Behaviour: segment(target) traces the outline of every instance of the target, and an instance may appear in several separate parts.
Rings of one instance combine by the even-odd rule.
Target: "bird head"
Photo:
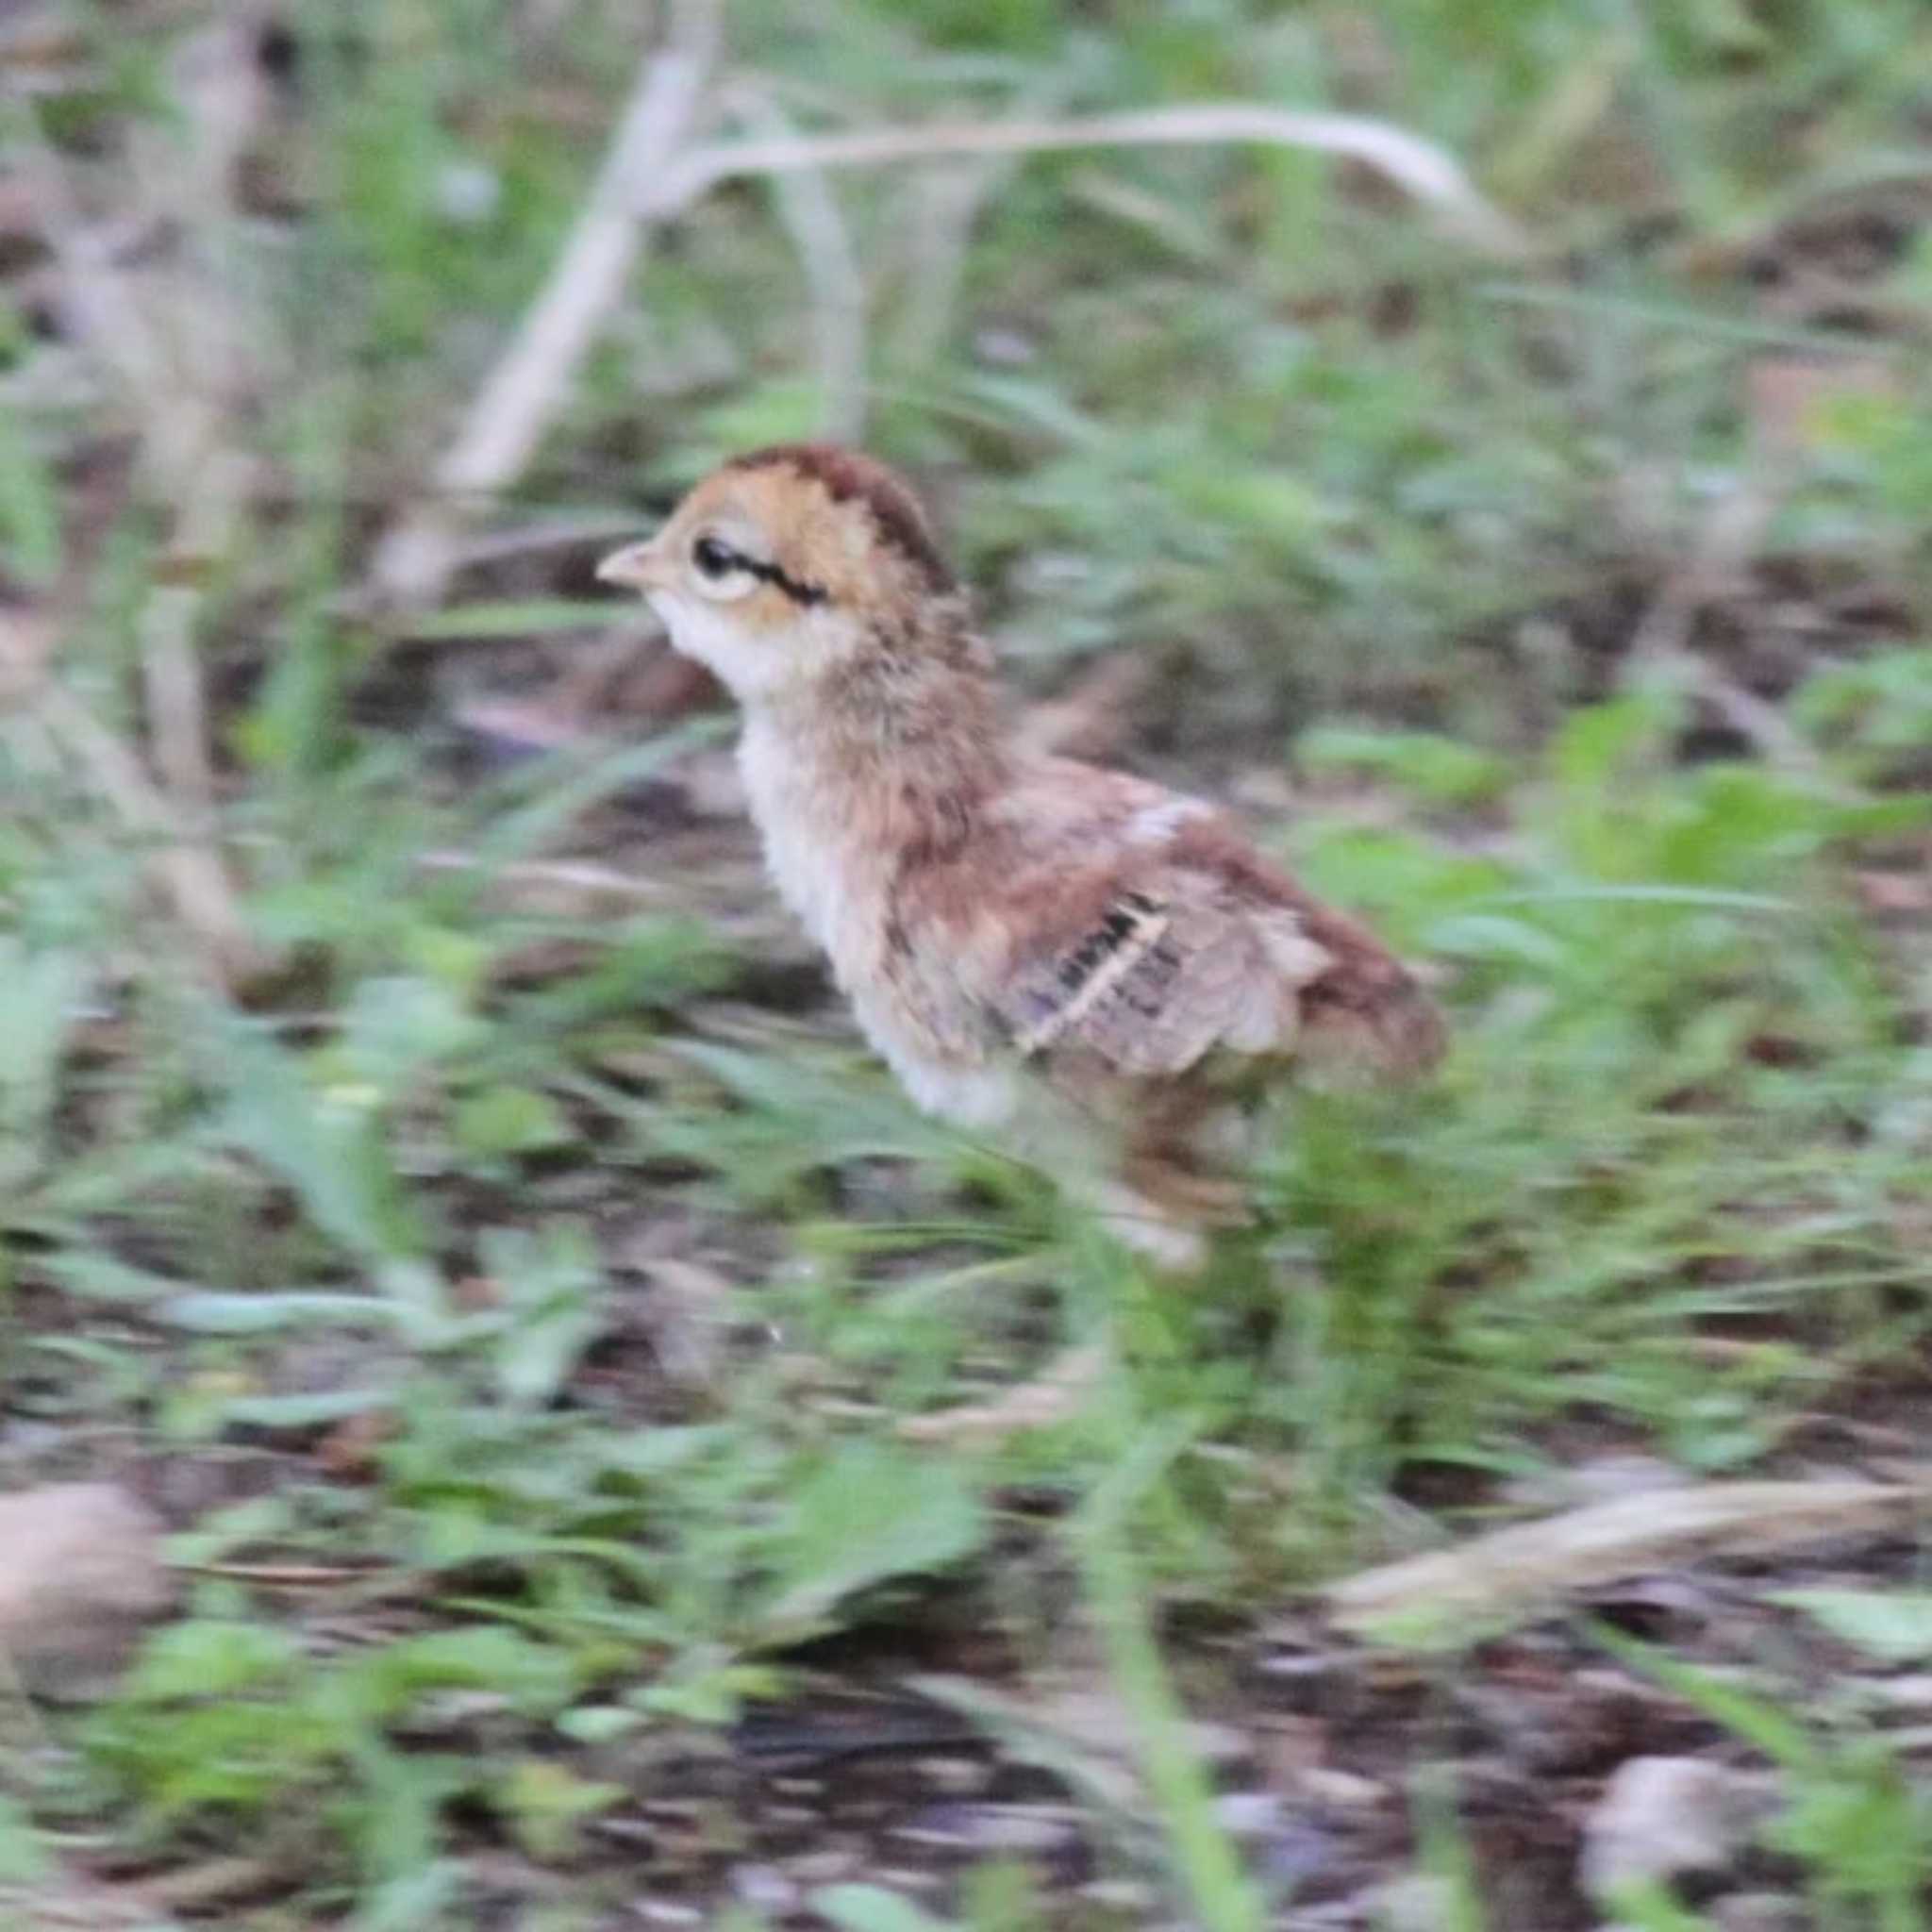
[[[597,566],[600,580],[640,591],[664,622],[675,648],[705,664],[746,704],[821,679],[873,651],[917,649],[922,637],[958,632],[964,607],[917,497],[889,468],[860,454],[827,444],[776,445],[733,459],[697,483],[655,537],[612,553]]]

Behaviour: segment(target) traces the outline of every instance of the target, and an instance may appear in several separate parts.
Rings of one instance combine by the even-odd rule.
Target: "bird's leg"
[[[1181,1278],[1200,1274],[1209,1257],[1208,1238],[1197,1216],[1140,1188],[1128,1180],[1108,1178],[1089,1181],[1074,1189],[1111,1237],[1165,1274]]]
[[[1152,1095],[1136,1111],[1124,1146],[1123,1177],[1127,1188],[1168,1224],[1191,1228],[1205,1254],[1207,1232],[1241,1224],[1248,1215],[1247,1187],[1229,1168],[1235,1165],[1247,1139],[1242,1114],[1221,1094],[1205,1086],[1180,1085]]]

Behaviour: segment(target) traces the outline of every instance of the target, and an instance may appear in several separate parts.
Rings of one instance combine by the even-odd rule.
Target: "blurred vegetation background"
[[[651,10],[611,0],[15,0],[0,32],[0,1924],[396,1928],[1280,1926],[1907,1930],[1929,1922],[1924,1503],[1932,1230],[1932,19],[1919,0],[793,0]],[[726,452],[817,433],[860,441],[919,479],[1009,669],[1020,730],[1234,802],[1281,857],[1438,974],[1458,1044],[1426,1095],[1287,1100],[1256,1181],[1257,1222],[1194,1296],[1163,1295],[1008,1160],[911,1116],[768,897],[739,808],[723,707],[590,572]],[[1225,102],[1350,120],[1345,153],[1218,138],[917,156],[961,124],[1033,128]],[[910,129],[890,160],[774,171],[768,142]],[[1432,1550],[1465,1566],[1390,1580],[1372,1565]]]

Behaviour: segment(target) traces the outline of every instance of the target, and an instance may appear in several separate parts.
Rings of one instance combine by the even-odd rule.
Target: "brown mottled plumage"
[[[608,558],[599,575],[641,590],[667,624],[674,646],[711,667],[744,708],[741,764],[775,884],[827,958],[864,1030],[923,1108],[1005,1139],[1083,1193],[1136,1246],[1176,1268],[1199,1259],[1203,1230],[1240,1197],[1214,1171],[1206,1141],[1240,1098],[1291,1060],[1343,1061],[1395,1074],[1422,1072],[1441,1055],[1438,1012],[1405,968],[1358,924],[1310,897],[1211,806],[1129,775],[1018,750],[1002,723],[991,658],[913,493],[882,464],[831,445],[795,443],[740,457],[697,485],[656,538]]]

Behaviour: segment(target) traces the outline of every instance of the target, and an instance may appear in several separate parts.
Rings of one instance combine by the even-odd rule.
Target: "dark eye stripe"
[[[807,583],[791,575],[774,562],[742,559],[742,566],[760,580],[774,585],[791,600],[803,607],[815,606],[825,601],[826,593],[822,586]]]
[[[739,570],[778,589],[791,600],[803,607],[812,607],[824,602],[826,596],[824,589],[791,576],[777,563],[749,557],[714,537],[706,536],[693,548],[693,559],[703,574],[715,577],[722,576],[731,570]]]

